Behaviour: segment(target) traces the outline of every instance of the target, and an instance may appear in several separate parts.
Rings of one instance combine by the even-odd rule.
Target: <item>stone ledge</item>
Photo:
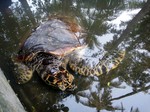
[[[24,108],[18,98],[13,90],[9,84],[1,69],[0,70],[0,112],[26,112]]]

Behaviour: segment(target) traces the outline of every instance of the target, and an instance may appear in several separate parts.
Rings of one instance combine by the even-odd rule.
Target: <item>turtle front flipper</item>
[[[99,60],[98,64],[92,67],[91,67],[84,63],[84,59],[83,61],[80,57],[80,59],[76,59],[75,60],[76,56],[73,57],[73,60],[72,58],[70,62],[69,60],[69,65],[72,70],[80,74],[81,75],[87,76],[92,75],[99,76],[103,74],[106,74],[111,70],[116,68],[124,58],[125,54],[125,51],[119,51],[117,52],[107,53],[103,58]]]
[[[102,60],[101,59],[97,65],[96,65],[92,71],[94,70],[94,73],[93,74],[97,76],[102,75],[100,74],[105,74],[106,72],[106,74],[110,71],[118,67],[119,64],[121,63],[125,56],[125,51],[120,50],[120,51],[109,53],[108,53],[104,56]]]
[[[15,69],[14,69],[16,73],[16,77],[18,85],[19,84],[23,84],[27,82],[31,79],[33,75],[32,76],[33,71],[25,65],[24,64],[19,62],[15,62],[14,65],[15,63]]]

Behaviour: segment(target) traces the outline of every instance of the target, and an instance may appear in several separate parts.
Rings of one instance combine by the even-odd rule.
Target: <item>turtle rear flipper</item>
[[[26,83],[31,79],[33,75],[32,76],[33,72],[33,71],[25,65],[22,63],[17,62],[13,63],[15,64],[15,69],[17,82],[18,84],[22,84]]]

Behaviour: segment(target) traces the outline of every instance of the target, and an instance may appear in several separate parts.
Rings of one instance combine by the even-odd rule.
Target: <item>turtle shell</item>
[[[19,52],[19,56],[21,55],[23,56],[28,55],[32,53],[41,52],[52,53],[50,54],[58,55],[62,56],[70,52],[79,47],[81,47],[81,45],[78,39],[79,39],[79,32],[81,31],[79,26],[76,25],[75,27],[78,27],[76,31],[75,32],[72,28],[74,27],[70,27],[67,23],[62,21],[58,19],[53,19],[45,22],[37,28],[35,32],[33,32],[29,38],[25,41]]]

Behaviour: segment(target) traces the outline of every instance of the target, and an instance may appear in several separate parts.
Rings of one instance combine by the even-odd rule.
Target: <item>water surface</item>
[[[150,94],[150,56],[150,10],[148,10],[149,1],[143,8],[143,6],[146,1],[142,0],[107,0],[103,1],[99,0],[12,0],[12,2],[6,0],[5,2],[1,2],[0,15],[0,65],[10,83],[24,106],[28,112],[99,112],[148,112],[150,109],[149,104],[150,98],[149,94]],[[12,63],[11,57],[16,54],[21,44],[34,30],[40,23],[46,21],[51,14],[59,14],[72,17],[77,18],[82,27],[86,29],[87,36],[82,40],[89,46],[84,53],[90,59],[97,61],[99,57],[103,55],[104,52],[109,52],[118,48],[127,50],[125,58],[118,68],[110,72],[109,74],[98,77],[84,77],[74,74],[76,78],[75,81],[78,87],[76,91],[72,93],[61,92],[53,89],[43,83],[39,77],[35,74],[31,81],[29,83],[22,85],[18,85],[15,80],[14,75],[15,75],[13,61]]]

